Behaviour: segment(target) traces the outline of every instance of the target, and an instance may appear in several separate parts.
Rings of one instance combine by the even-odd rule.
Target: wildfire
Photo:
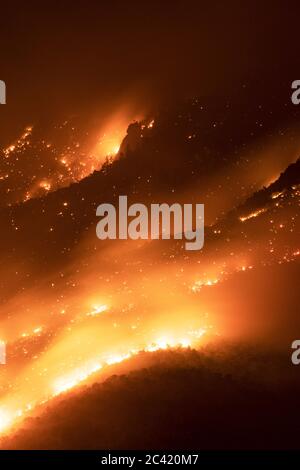
[[[71,122],[66,121],[61,125],[55,125],[52,131],[59,134],[58,144],[49,141],[45,138],[38,138],[40,128],[33,134],[34,126],[27,126],[19,137],[7,147],[0,150],[0,156],[3,155],[2,165],[0,171],[0,181],[7,180],[6,185],[3,190],[5,194],[4,204],[10,205],[20,202],[25,202],[33,198],[41,197],[46,193],[79,181],[91,174],[96,170],[100,170],[104,162],[113,160],[118,154],[129,124],[133,121],[142,117],[123,107],[113,114],[100,126],[95,135],[89,136],[89,132],[85,132],[87,137],[82,137],[82,129],[74,127]],[[30,159],[30,173],[25,166]],[[153,125],[150,121],[149,126]],[[35,158],[31,159],[33,154]]]
[[[221,237],[216,236],[216,251],[210,251],[212,244],[208,244],[207,251],[193,265],[190,257],[173,259],[175,255],[166,256],[167,267],[154,254],[144,256],[141,249],[126,252],[116,244],[98,257],[95,234],[92,240],[86,239],[82,245],[72,249],[67,243],[63,246],[62,253],[72,250],[72,256],[66,266],[62,264],[57,272],[42,278],[41,285],[36,278],[37,288],[31,293],[27,282],[17,287],[22,293],[14,298],[6,313],[4,309],[0,326],[4,336],[9,336],[9,360],[3,371],[2,393],[0,403],[0,432],[6,432],[25,417],[35,412],[37,407],[64,393],[73,391],[77,387],[97,381],[110,366],[124,362],[138,355],[176,348],[196,347],[210,327],[203,318],[209,315],[213,320],[215,332],[219,327],[213,307],[202,298],[214,296],[215,291],[222,290],[214,287],[224,282],[230,274],[247,272],[260,263],[288,262],[300,254],[295,242],[289,252],[286,244],[283,252],[280,239],[276,244],[277,238],[295,232],[296,220],[276,216],[276,212],[289,196],[288,190],[282,198],[283,192],[273,193],[270,198],[277,199],[273,205],[272,220],[266,222],[271,231],[265,230],[261,239],[251,239],[247,231],[248,225],[239,224],[267,212],[265,207],[242,216],[234,222],[243,235],[238,241],[224,225]],[[22,194],[24,201],[55,189],[69,181],[75,181],[99,168],[107,155],[115,156],[118,152],[129,122],[127,115],[119,118],[115,116],[97,133],[92,145],[96,144],[94,150],[78,158],[79,144],[75,143],[61,152],[55,152],[55,146],[45,141],[42,145],[51,151],[59,169],[59,176],[46,172],[36,175],[30,182],[29,189]],[[7,156],[28,147],[32,130],[29,126],[20,138],[3,153]],[[72,215],[74,204],[72,198],[63,196],[55,210],[60,222],[61,218]],[[22,269],[31,281],[29,251],[28,261],[13,269],[13,281]],[[54,216],[47,226],[52,238],[57,232]],[[12,228],[22,231],[22,224],[12,218]],[[216,292],[216,302],[226,309],[226,303]],[[153,121],[143,123],[142,129],[151,129],[155,125]],[[76,232],[76,245],[81,243],[81,232]],[[218,225],[213,233],[220,235],[221,230]],[[299,192],[298,187],[293,187],[295,197]],[[260,250],[256,252],[258,242]]]

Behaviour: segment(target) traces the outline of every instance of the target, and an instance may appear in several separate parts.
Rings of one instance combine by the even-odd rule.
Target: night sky
[[[1,109],[0,119],[1,131],[1,143],[7,143],[7,139],[14,137],[16,131],[31,122],[49,123],[79,113],[83,119],[98,119],[129,96],[142,109],[151,110],[162,102],[197,96],[210,96],[215,100],[225,97],[238,99],[242,84],[247,85],[249,101],[262,99],[276,101],[276,97],[289,101],[290,82],[297,78],[299,59],[297,55],[297,2],[290,2],[288,9],[283,2],[230,2],[223,5],[219,2],[137,2],[133,1],[123,2],[63,2],[54,8],[52,3],[27,2],[25,7],[7,3],[1,6],[0,33],[1,55],[1,78],[8,83],[8,105]]]

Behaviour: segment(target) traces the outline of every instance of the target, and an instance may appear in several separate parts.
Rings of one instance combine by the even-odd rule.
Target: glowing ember
[[[280,196],[284,194],[284,191],[282,191],[278,192],[272,193],[271,197],[272,199],[276,199],[280,197]]]
[[[94,305],[93,308],[93,310],[87,313],[87,316],[96,316],[102,313],[108,309],[107,305]]]
[[[51,183],[46,181],[43,181],[38,185],[46,191],[50,191],[51,187]]]
[[[219,282],[219,279],[214,278],[216,279],[200,280],[196,281],[191,288],[193,292],[197,292],[204,286],[213,286]]]
[[[267,209],[263,208],[261,208],[247,215],[239,217],[239,220],[242,222],[244,222],[252,218],[255,218],[261,214],[265,212],[266,212]]]
[[[6,158],[10,157],[15,151],[20,152],[25,146],[29,145],[29,143],[28,139],[31,135],[33,128],[34,127],[28,126],[23,133],[14,144],[12,144],[7,148],[3,150],[3,152]]]

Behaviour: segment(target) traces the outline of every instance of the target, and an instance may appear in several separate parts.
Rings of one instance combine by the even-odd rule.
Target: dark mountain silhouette
[[[102,384],[96,384],[72,397],[67,397],[47,410],[38,418],[31,418],[24,422],[23,428],[10,438],[0,440],[1,448],[8,449],[184,449],[295,449],[298,445],[298,437],[295,432],[296,420],[297,398],[300,391],[296,372],[291,365],[288,378],[282,379],[282,370],[286,376],[285,358],[280,356],[269,355],[263,351],[234,345],[224,345],[217,351],[208,349],[199,353],[192,350],[184,352],[176,351],[156,354],[156,365],[125,375],[114,375]],[[269,385],[271,376],[273,384]]]

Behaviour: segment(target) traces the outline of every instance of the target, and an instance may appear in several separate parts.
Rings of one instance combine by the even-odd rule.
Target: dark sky
[[[64,117],[72,113],[84,116],[104,113],[125,97],[142,103],[146,108],[155,106],[165,100],[176,100],[194,95],[211,96],[215,99],[234,96],[238,99],[238,90],[244,82],[249,86],[249,99],[281,94],[283,98],[289,100],[291,80],[299,78],[298,29],[298,14],[300,9],[296,2],[212,2],[188,1],[108,1],[64,1],[54,6],[53,2],[17,2],[1,4],[0,29],[0,78],[7,83],[7,105],[0,108],[0,123],[1,141],[15,134],[18,129],[30,122],[49,121]]]

